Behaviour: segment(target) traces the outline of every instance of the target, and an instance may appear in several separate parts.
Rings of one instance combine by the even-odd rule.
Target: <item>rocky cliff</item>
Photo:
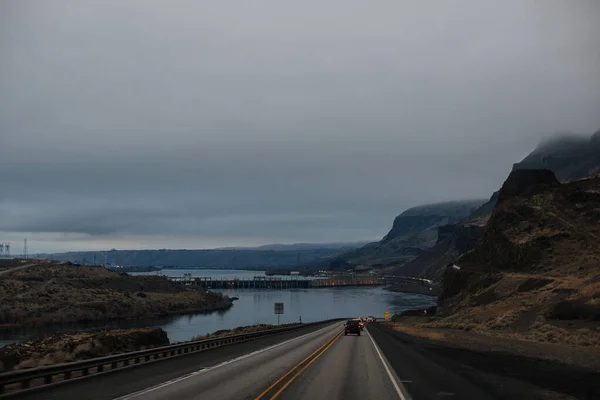
[[[512,171],[527,169],[546,169],[552,171],[557,180],[562,181],[585,178],[600,173],[600,130],[589,137],[581,135],[565,134],[558,135],[550,139],[542,141],[537,148],[521,161],[513,165]],[[470,217],[468,222],[474,224],[485,225],[497,202],[500,191],[495,191],[489,200],[476,210]]]
[[[475,225],[451,224],[438,227],[438,239],[436,243],[432,248],[424,250],[418,257],[401,266],[394,269],[392,273],[396,275],[417,277],[439,281],[442,279],[446,266],[451,262],[462,254],[472,250],[481,236],[483,229],[481,226]]]
[[[337,257],[332,264],[348,267],[354,265],[362,265],[378,267],[388,267],[403,264],[419,255],[424,250],[435,246],[438,239],[438,227],[455,223],[466,217],[485,202],[485,200],[466,200],[423,205],[408,209],[396,217],[390,230],[381,241],[368,244],[360,248]]]
[[[528,170],[512,172],[499,194],[499,202],[488,222],[483,235],[474,250],[462,256],[445,271],[438,313],[445,318],[437,322],[438,326],[458,327],[485,331],[489,329],[505,331],[535,340],[560,341],[576,344],[600,342],[600,213],[600,177],[584,179],[561,184],[552,179],[548,171]]]
[[[600,130],[589,137],[580,135],[566,134],[558,135],[548,140],[543,141],[535,150],[520,162],[513,165],[513,171],[523,169],[549,169],[555,174],[557,179],[561,181],[566,181],[594,175],[600,173]]]

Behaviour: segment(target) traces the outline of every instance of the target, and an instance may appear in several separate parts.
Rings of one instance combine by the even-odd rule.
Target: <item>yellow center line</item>
[[[341,332],[328,344],[329,345],[325,348],[316,356],[291,378],[272,396],[270,400],[274,400],[305,370],[321,356],[334,344],[337,339],[341,337]]]
[[[256,400],[260,400],[271,390],[297,369],[304,363],[324,348],[329,344],[336,340],[340,336],[342,332],[339,332],[329,339],[321,346],[291,369],[284,375],[271,385],[254,399]]]

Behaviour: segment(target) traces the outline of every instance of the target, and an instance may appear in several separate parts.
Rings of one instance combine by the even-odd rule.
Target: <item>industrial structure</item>
[[[6,242],[7,243],[0,243],[0,258],[10,258],[10,243]]]

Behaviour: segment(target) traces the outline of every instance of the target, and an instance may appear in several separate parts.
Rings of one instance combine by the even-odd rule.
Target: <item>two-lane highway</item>
[[[405,400],[410,398],[399,379],[390,367],[366,329],[359,336],[353,335],[341,336],[325,353],[303,372],[276,398],[283,400],[303,399],[320,400],[343,399],[398,399]]]
[[[199,399],[292,399],[309,398],[313,400],[345,398],[352,399],[407,399],[400,393],[399,382],[384,361],[374,343],[365,330],[361,336],[350,335],[344,336],[341,321],[318,331],[209,368],[204,369],[152,387],[120,397],[119,400],[132,399],[143,399],[147,400],[176,398],[184,400]]]
[[[304,399],[316,400],[353,399],[367,400],[408,399],[422,400],[447,398],[489,400],[496,398],[525,399],[536,398],[524,387],[504,380],[497,383],[491,394],[489,384],[483,385],[479,381],[465,377],[465,369],[415,345],[385,325],[375,324],[368,325],[360,336],[343,334],[343,321],[267,337],[248,342],[166,360],[104,375],[93,376],[39,392],[17,395],[22,399],[66,399],[113,400],[203,399],[236,400],[243,399],[266,400],[277,399],[281,400]]]

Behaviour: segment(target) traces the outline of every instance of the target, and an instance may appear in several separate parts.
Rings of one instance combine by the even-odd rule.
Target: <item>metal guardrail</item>
[[[160,347],[79,361],[8,372],[0,374],[0,397],[10,396],[33,388],[38,389],[100,374],[107,373],[189,354],[197,353],[207,350],[232,344],[244,342],[257,338],[341,320],[342,319],[331,319],[322,321],[299,324],[294,326],[220,337],[176,344]]]

